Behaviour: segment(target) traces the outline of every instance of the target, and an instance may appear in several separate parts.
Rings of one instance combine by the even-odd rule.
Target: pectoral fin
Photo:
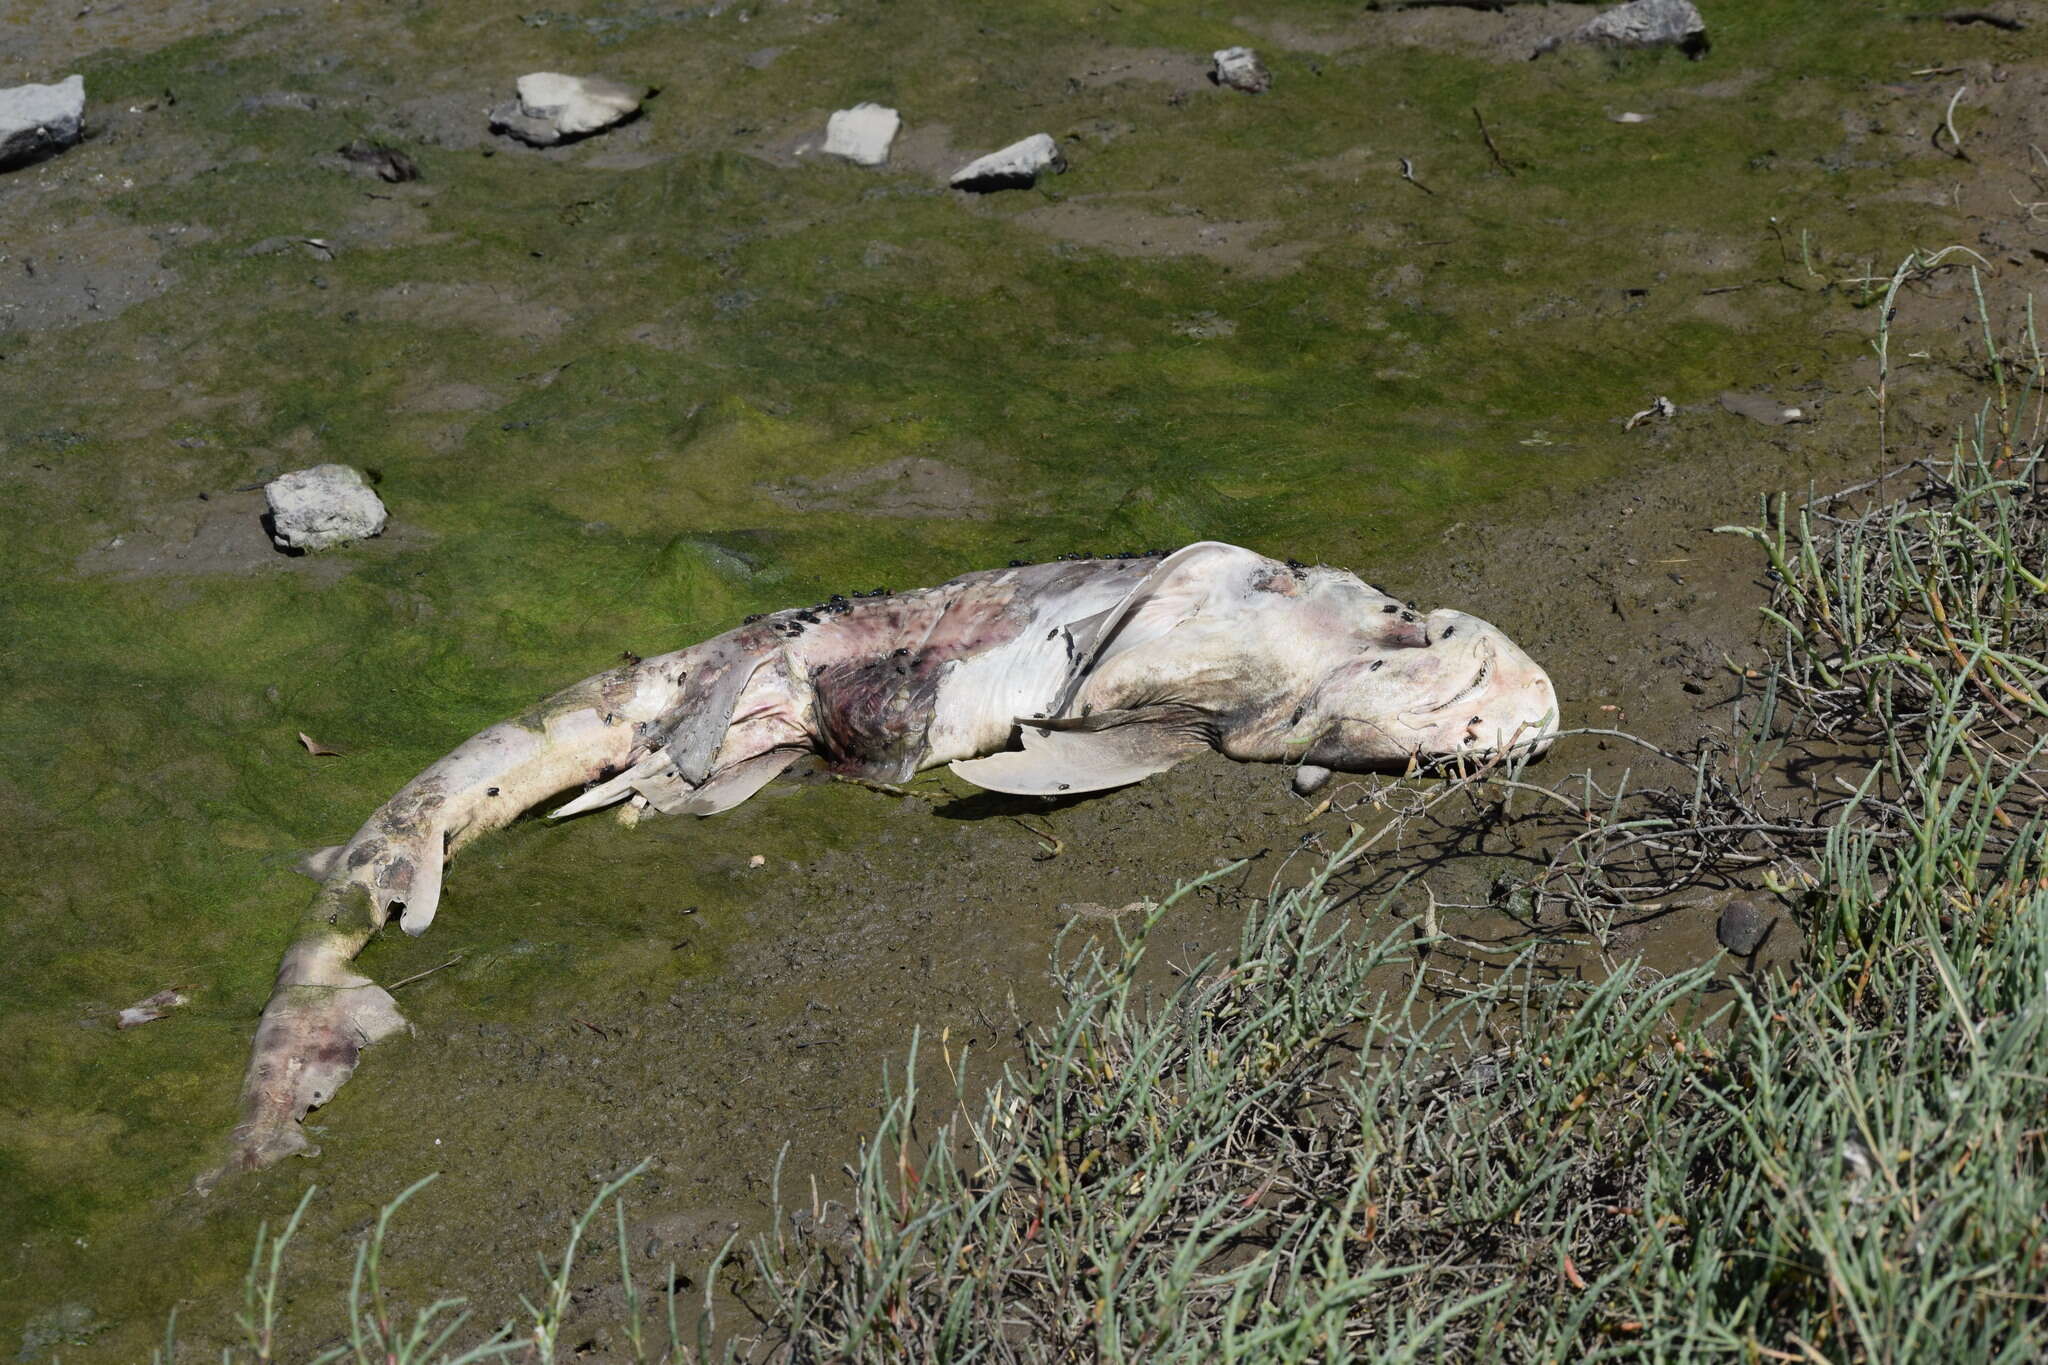
[[[1118,712],[1053,726],[1027,721],[1022,726],[1023,749],[950,764],[954,773],[986,789],[1018,794],[1058,795],[1101,790],[1130,784],[1169,769],[1181,761],[1212,746],[1212,740],[1200,724],[1190,722],[1184,713],[1176,709],[1155,716],[1142,712]]]
[[[1219,576],[1228,572],[1232,565],[1259,560],[1252,552],[1219,542],[1192,543],[1163,558],[1115,607],[1076,623],[1074,638],[1083,650],[1054,709],[1055,715],[1070,709],[1088,675],[1112,655],[1160,636],[1184,619],[1210,594]],[[1085,641],[1078,627],[1088,626]]]
[[[1104,633],[1117,616],[1119,608],[1113,607],[1069,622],[1064,628],[1072,641],[1074,648],[1082,657],[1091,658]]]

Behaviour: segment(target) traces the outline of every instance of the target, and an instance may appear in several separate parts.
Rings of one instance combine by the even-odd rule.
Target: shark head
[[[1496,625],[1458,611],[1440,610],[1422,615],[1376,598],[1357,621],[1344,649],[1324,658],[1325,667],[1287,725],[1289,746],[1298,754],[1296,788],[1310,791],[1332,772],[1384,772],[1436,766],[1461,757],[1477,758],[1512,750],[1540,756],[1558,730],[1559,704],[1550,676]]]

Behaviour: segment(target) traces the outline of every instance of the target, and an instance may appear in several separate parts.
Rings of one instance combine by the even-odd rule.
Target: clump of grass
[[[615,1211],[628,1318],[622,1329],[639,1362],[648,1360],[643,1305],[630,1272],[621,1192],[646,1169],[645,1161],[602,1186],[572,1226],[552,1273],[544,1255],[540,1263],[546,1286],[537,1302],[522,1296],[526,1327],[507,1320],[479,1341],[462,1345],[457,1337],[473,1318],[462,1297],[440,1298],[415,1311],[409,1323],[395,1310],[381,1271],[386,1239],[393,1218],[407,1202],[438,1177],[432,1174],[415,1182],[382,1207],[372,1230],[358,1245],[341,1335],[346,1340],[309,1356],[309,1365],[470,1365],[487,1360],[555,1361],[558,1339],[571,1303],[571,1281],[580,1245],[609,1202]],[[317,1189],[309,1186],[283,1230],[272,1238],[267,1223],[259,1228],[244,1282],[244,1309],[234,1316],[242,1341],[223,1348],[222,1365],[264,1365],[281,1358],[277,1348],[279,1289],[285,1254]],[[671,1358],[682,1350],[675,1299],[677,1279],[671,1266],[666,1304]],[[169,1365],[177,1359],[176,1311],[167,1320],[164,1346],[151,1352],[151,1365]]]
[[[732,1264],[712,1265],[754,1317],[722,1330],[705,1312],[685,1337],[670,1276],[662,1321],[647,1327],[615,1181],[591,1203],[532,1317],[454,1355],[461,1305],[437,1302],[401,1331],[385,1308],[377,1257],[395,1201],[365,1243],[348,1303],[349,1343],[323,1360],[553,1359],[575,1249],[610,1200],[617,1221],[626,1316],[617,1353],[632,1360],[1725,1359],[1788,1361],[2033,1360],[2048,1356],[2048,554],[2039,350],[2014,367],[1986,339],[1989,399],[1979,422],[1898,499],[1824,500],[1740,530],[1765,548],[1778,643],[1724,737],[1686,755],[1644,744],[1650,776],[1542,784],[1512,763],[1462,775],[1404,807],[1382,786],[1354,805],[1406,814],[1329,852],[1315,876],[1250,906],[1238,946],[1157,988],[1145,966],[1183,888],[1130,928],[1058,958],[1063,1007],[991,1085],[940,1037],[949,1085],[936,1109],[919,1086],[919,1039],[837,1206],[799,1210]],[[1540,941],[1482,973],[1452,960],[1473,946],[1356,893],[1385,830],[1468,799],[1476,816],[1558,823],[1548,860],[1514,905],[1551,938],[1576,935],[1608,955],[1592,976],[1560,973]],[[1725,961],[1662,977],[1612,954],[1613,918],[1694,886],[1775,889],[1798,915],[1810,949],[1794,971],[1726,977]],[[250,1264],[246,1358],[269,1360],[286,1227]],[[1794,758],[1820,791],[1796,802],[1772,779]]]
[[[1986,826],[1927,811],[1924,847],[1844,839],[1822,862],[1823,884],[1896,886],[1860,951],[1832,939],[1805,979],[1756,984],[1709,1026],[1672,1023],[1706,1003],[1709,969],[1649,980],[1623,970],[1594,985],[1544,978],[1524,961],[1480,987],[1446,987],[1422,971],[1391,991],[1374,982],[1417,949],[1407,927],[1363,934],[1321,879],[1254,912],[1238,951],[1143,1004],[1131,990],[1144,935],[1084,957],[1062,977],[1068,1009],[1005,1081],[934,1129],[906,1084],[862,1157],[846,1239],[798,1238],[755,1249],[763,1323],[745,1352],[797,1358],[1510,1359],[1615,1356],[2034,1359],[2043,1347],[2044,1047],[2048,907],[2033,860],[1998,877],[2005,932],[1952,934],[1944,896],[1908,891],[1927,862],[1984,864]]]

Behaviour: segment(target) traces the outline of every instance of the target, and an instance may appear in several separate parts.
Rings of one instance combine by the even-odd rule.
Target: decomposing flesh
[[[1203,541],[1162,557],[1069,560],[968,574],[933,589],[856,597],[764,616],[706,642],[599,674],[472,738],[410,782],[344,845],[315,856],[321,884],[258,1027],[228,1165],[253,1169],[309,1147],[300,1121],[349,1078],[362,1048],[406,1026],[390,995],[349,964],[392,914],[414,935],[434,919],[445,860],[470,840],[558,793],[581,788],[555,818],[625,802],[667,813],[714,814],[743,802],[805,753],[850,776],[894,783],[940,763],[985,789],[1028,794],[1080,793],[1133,783],[1210,748],[1242,761],[1291,764],[1304,792],[1335,771],[1387,771],[1462,754],[1542,746],[1556,730],[1558,704],[1548,675],[1493,625],[1455,611],[1417,612],[1344,571],[1282,563],[1234,546]]]

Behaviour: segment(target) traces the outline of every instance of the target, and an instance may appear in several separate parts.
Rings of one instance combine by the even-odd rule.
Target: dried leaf
[[[1586,1289],[1587,1285],[1568,1253],[1564,1258],[1562,1268],[1565,1279],[1575,1288],[1582,1291]]]
[[[298,732],[298,738],[309,754],[316,756],[342,756],[342,751],[326,746],[315,740],[304,732]]]

